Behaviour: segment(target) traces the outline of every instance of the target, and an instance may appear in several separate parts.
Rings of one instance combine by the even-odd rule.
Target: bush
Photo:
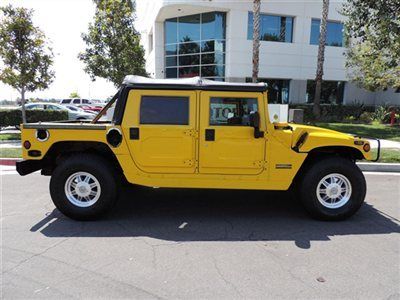
[[[351,122],[356,122],[360,119],[361,115],[365,112],[373,113],[375,110],[375,106],[368,106],[361,104],[345,105],[321,104],[321,117],[319,121],[326,122],[344,122],[342,121]],[[313,110],[313,104],[291,104],[290,108],[304,109],[304,123],[314,122],[315,120],[312,110]]]
[[[373,117],[374,113],[365,111],[366,112],[363,112],[360,116],[359,121],[363,123],[368,124],[373,123],[371,122],[375,119]]]
[[[68,111],[42,110],[27,110],[26,113],[28,123],[33,123],[41,121],[42,122],[55,121],[68,120]],[[22,117],[21,110],[15,109],[11,110],[0,110],[0,127],[12,126],[16,126],[22,124]]]

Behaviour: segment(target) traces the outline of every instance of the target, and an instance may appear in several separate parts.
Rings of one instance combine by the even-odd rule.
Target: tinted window
[[[324,43],[328,46],[333,46],[342,47],[343,45],[343,24],[339,22],[337,22],[327,21],[327,28],[326,43]],[[319,44],[320,28],[320,20],[318,19],[312,19],[311,26],[310,40],[310,44],[317,45]]]
[[[210,100],[210,125],[217,125],[240,126],[250,126],[250,114],[258,111],[258,106],[256,98],[230,98],[212,97]]]
[[[345,82],[341,81],[322,81],[321,90],[321,97],[320,102],[326,104],[343,104],[344,90]],[[307,103],[313,103],[314,99],[315,91],[315,81],[311,80],[307,80],[307,90],[306,97]]]
[[[80,99],[75,99],[74,98],[73,103],[78,104],[80,104]]]
[[[153,96],[143,96],[141,100],[140,113],[140,124],[154,124],[177,125],[189,125],[189,97],[175,97]]]
[[[65,99],[61,101],[63,102],[61,103],[70,103],[71,99]]]
[[[260,16],[260,40],[267,41],[271,41],[292,43],[293,21],[293,17],[268,15],[262,14]],[[253,13],[250,12],[248,19],[248,39],[253,39]]]
[[[83,98],[82,103],[86,104],[90,103],[90,101],[86,99],[84,99]]]

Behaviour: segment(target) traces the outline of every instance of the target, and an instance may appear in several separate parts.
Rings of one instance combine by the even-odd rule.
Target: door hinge
[[[191,159],[189,160],[184,160],[183,164],[184,162],[184,165],[189,166],[193,166],[194,162],[195,161]]]
[[[254,166],[265,169],[267,168],[267,162],[263,160],[258,160],[260,161],[256,161],[252,164],[254,164]]]
[[[193,137],[198,137],[198,131],[194,129],[187,129],[189,130],[185,130],[184,133],[185,135]]]

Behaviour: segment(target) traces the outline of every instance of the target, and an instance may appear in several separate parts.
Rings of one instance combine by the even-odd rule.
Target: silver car
[[[91,120],[94,118],[95,114],[94,114],[79,110],[74,110],[66,106],[58,105],[60,104],[48,103],[31,103],[24,105],[27,110],[39,109],[46,110],[66,110],[68,113],[68,120]]]

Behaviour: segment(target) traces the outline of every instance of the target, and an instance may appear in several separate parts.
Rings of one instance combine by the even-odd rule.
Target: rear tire
[[[364,176],[358,167],[354,163],[347,159],[339,157],[334,157],[321,160],[317,162],[305,171],[305,173],[300,184],[301,200],[306,210],[313,218],[330,221],[337,220],[343,220],[355,214],[359,209],[364,201],[366,193],[366,184]]]
[[[114,204],[117,198],[117,186],[115,180],[115,172],[111,165],[105,160],[99,156],[87,154],[77,154],[67,158],[57,166],[52,175],[50,182],[50,192],[54,205],[65,215],[76,220],[93,220],[102,216],[110,210]]]

